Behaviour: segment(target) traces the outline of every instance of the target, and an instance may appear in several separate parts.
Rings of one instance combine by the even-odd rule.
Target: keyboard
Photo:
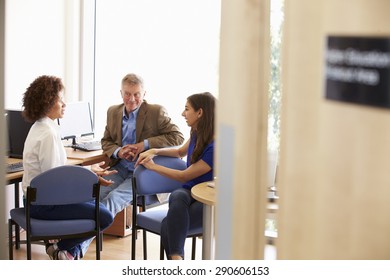
[[[92,141],[88,142],[82,142],[74,144],[71,147],[78,150],[85,151],[90,151],[101,150],[101,142],[99,141]]]
[[[20,162],[12,163],[8,163],[6,166],[6,172],[8,173],[12,173],[16,172],[23,171],[23,163],[21,160]]]

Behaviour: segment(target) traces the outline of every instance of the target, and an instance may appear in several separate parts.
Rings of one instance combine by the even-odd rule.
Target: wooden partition
[[[221,1],[222,9],[220,63],[220,89],[217,107],[217,134],[216,173],[217,177],[216,230],[216,259],[262,259],[264,252],[264,229],[266,206],[267,176],[267,132],[268,98],[269,58],[269,16],[270,12],[268,0],[242,0],[240,1]]]
[[[356,36],[362,37],[371,36],[390,37],[390,0],[317,0],[285,1],[285,13],[282,62],[283,88],[281,145],[278,184],[280,199],[278,226],[277,255],[279,259],[390,259],[390,178],[389,174],[390,158],[390,110],[367,106],[329,100],[325,98],[325,44],[327,35]]]

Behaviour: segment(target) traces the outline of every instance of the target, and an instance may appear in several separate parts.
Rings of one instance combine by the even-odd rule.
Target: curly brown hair
[[[203,109],[203,114],[199,121],[197,125],[196,132],[191,130],[191,134],[196,133],[197,138],[195,146],[190,162],[195,163],[201,156],[203,152],[207,145],[211,143],[214,138],[215,112],[216,99],[210,92],[200,93],[194,94],[188,97],[187,100],[196,112],[200,109]]]
[[[46,115],[57,101],[59,97],[59,93],[64,89],[64,86],[61,79],[57,77],[53,76],[42,75],[35,79],[26,90],[23,97],[23,115],[28,121],[33,122],[40,119]]]

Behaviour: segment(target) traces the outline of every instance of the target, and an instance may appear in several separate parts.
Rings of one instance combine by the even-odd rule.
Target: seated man
[[[165,108],[159,105],[151,104],[147,103],[144,99],[146,93],[142,78],[135,74],[128,74],[122,79],[121,92],[123,103],[118,105],[114,105],[109,108],[107,112],[107,123],[105,129],[104,135],[101,141],[103,151],[111,160],[110,164],[111,168],[118,171],[117,173],[106,177],[114,182],[111,186],[101,188],[101,202],[115,215],[132,203],[132,178],[135,161],[139,153],[150,148],[155,148],[181,145],[184,140],[183,134],[179,130],[178,126],[172,123]]]

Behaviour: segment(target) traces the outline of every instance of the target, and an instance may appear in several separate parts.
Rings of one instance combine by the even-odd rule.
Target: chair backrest
[[[90,170],[86,168],[79,166],[66,165],[64,166],[56,167],[46,171],[35,177],[30,184],[30,188],[34,188],[37,190],[35,200],[32,204],[53,205],[80,203],[94,200],[95,195],[94,192],[94,185],[98,183],[98,176]]]
[[[176,189],[182,187],[182,183],[178,181],[171,179],[161,175],[156,172],[149,170],[144,167],[140,165],[135,170],[133,176],[136,180],[137,194],[140,195],[148,195],[162,193],[169,193]],[[153,158],[154,163],[170,168],[180,170],[186,169],[186,163],[182,160],[178,158],[162,156],[157,156]]]

